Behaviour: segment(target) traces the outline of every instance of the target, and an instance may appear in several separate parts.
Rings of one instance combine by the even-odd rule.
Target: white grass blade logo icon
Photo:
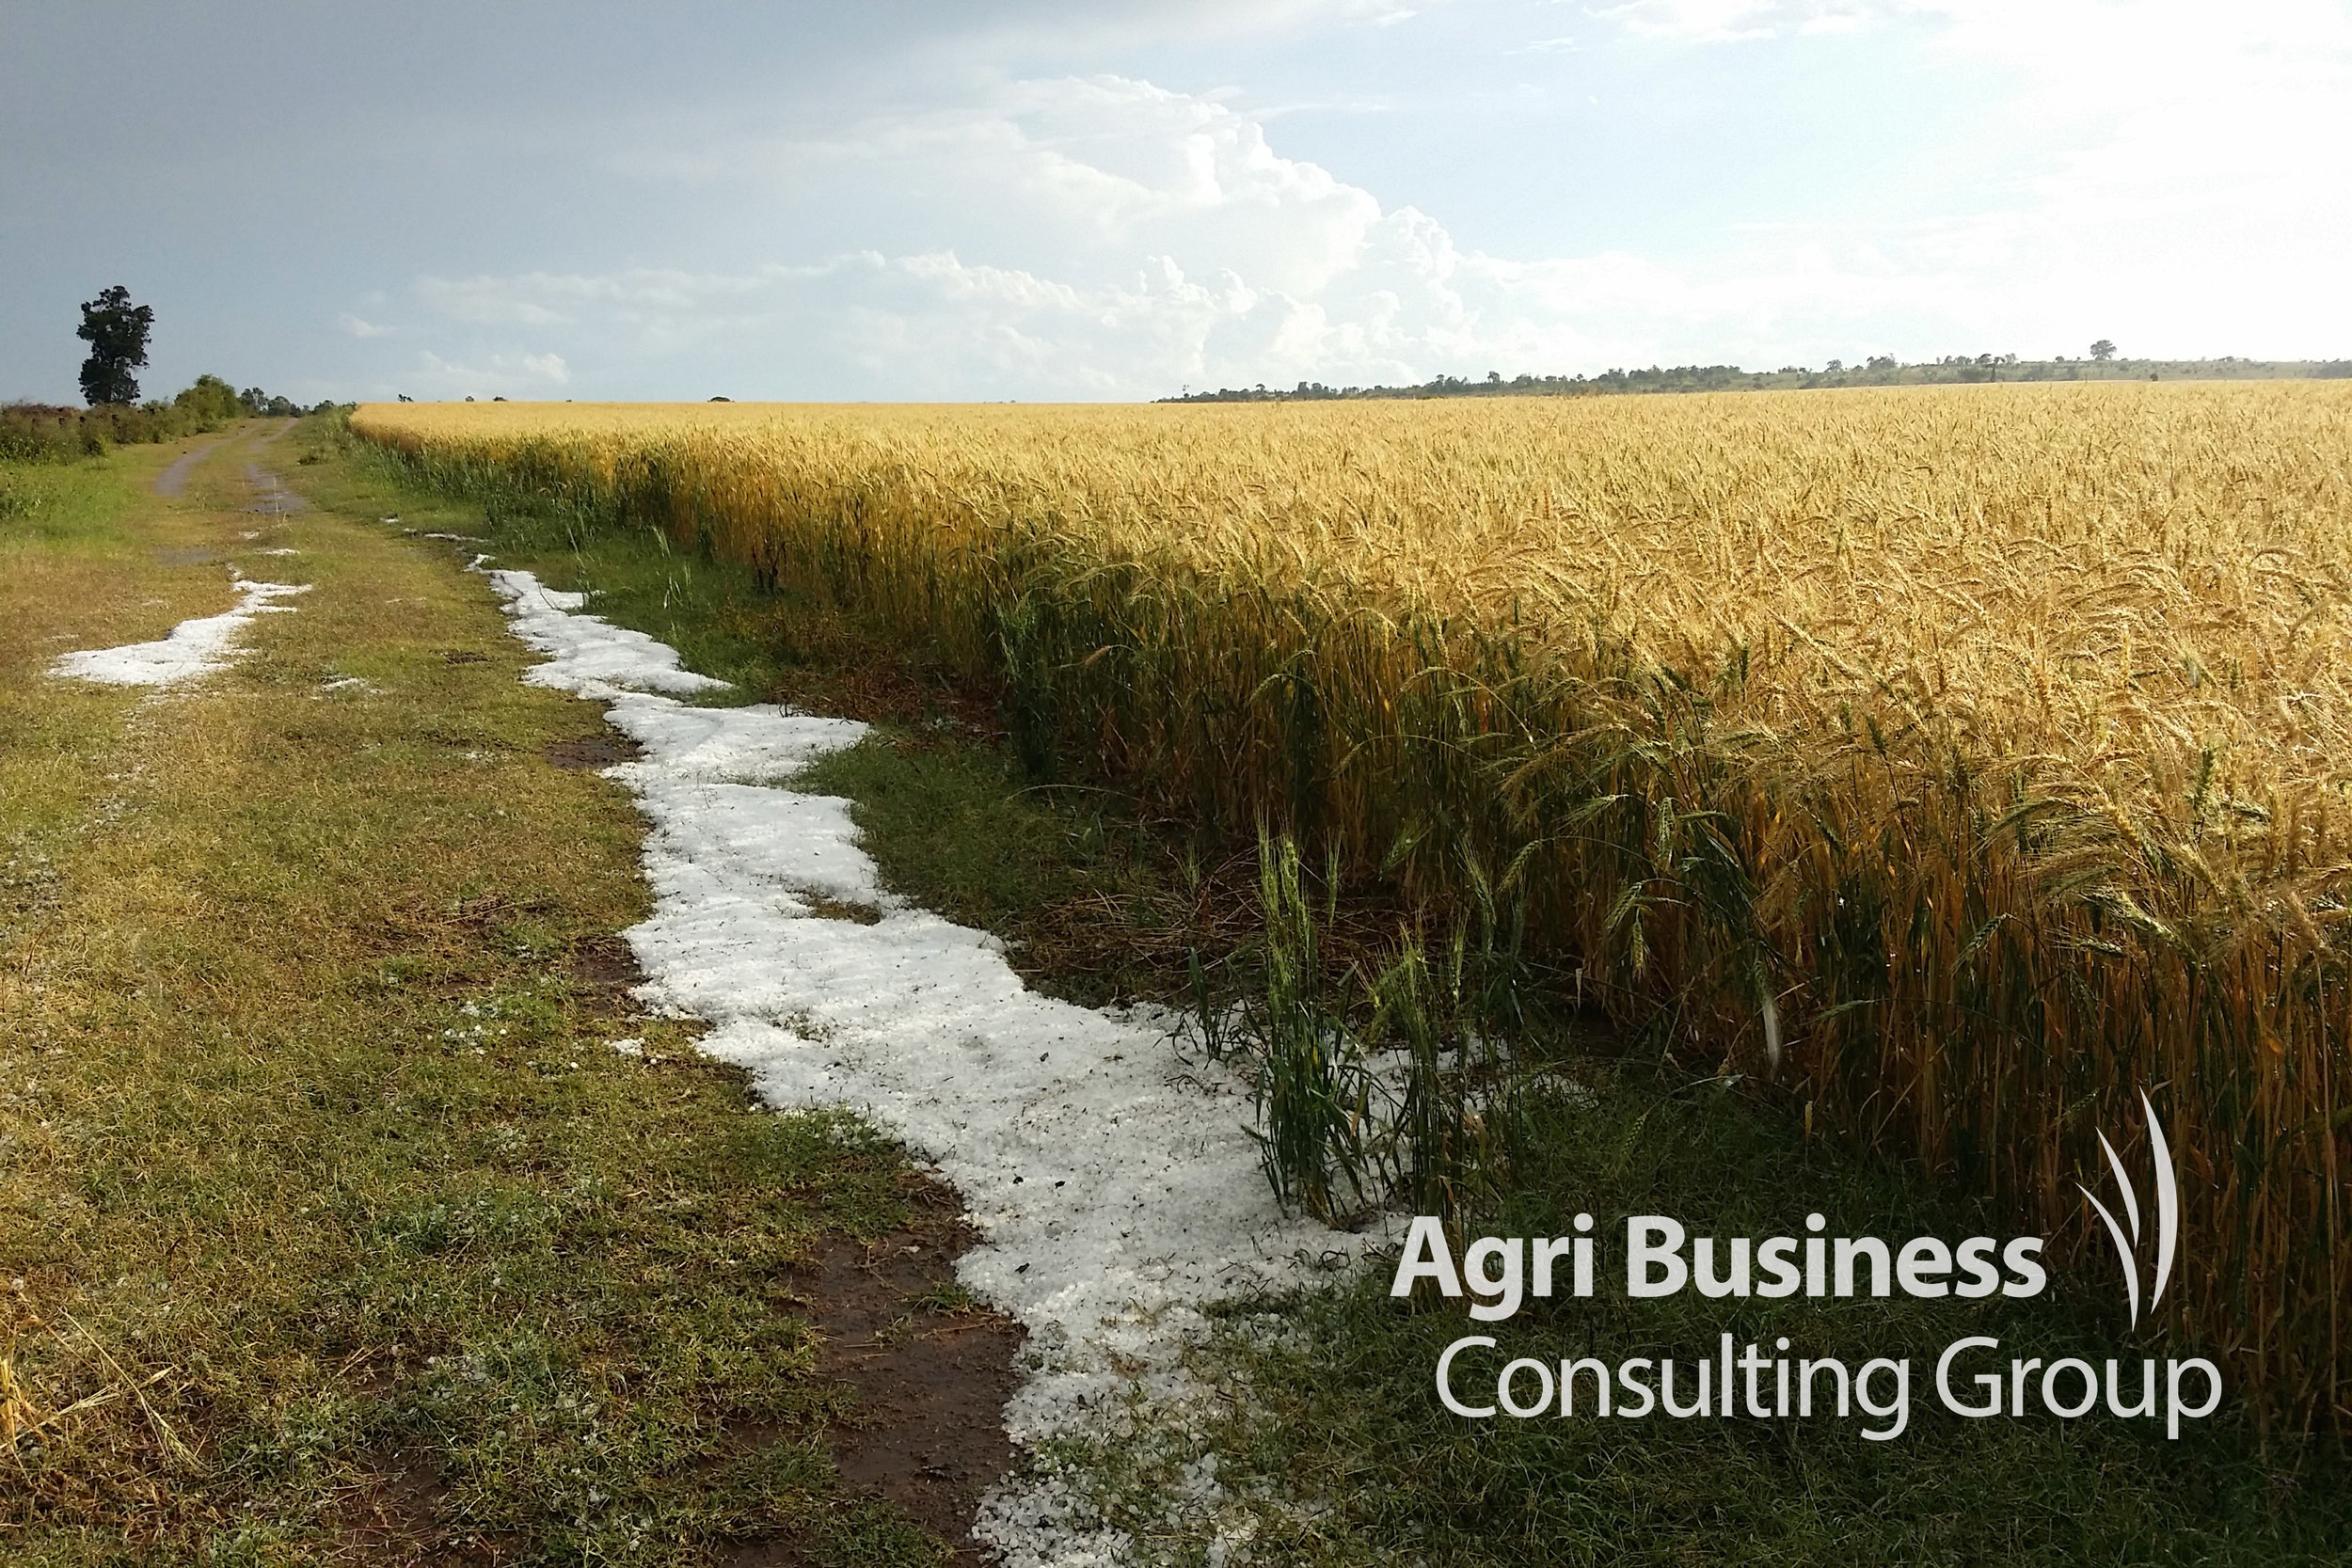
[[[2179,1212],[2177,1176],[2169,1142],[2145,1090],[2140,1095],[2147,1120],[2150,1147],[2154,1164],[2156,1247],[2151,1290],[2146,1304],[2151,1312],[2159,1302],[2170,1276],[2178,1247]],[[2103,1132],[2097,1133],[2099,1142],[2120,1191],[2126,1223],[2122,1225],[2087,1186],[2077,1185],[2101,1218],[2114,1243],[2124,1275],[2131,1323],[2135,1327],[2141,1311],[2138,1247],[2143,1230],[2137,1194],[2117,1153]]]

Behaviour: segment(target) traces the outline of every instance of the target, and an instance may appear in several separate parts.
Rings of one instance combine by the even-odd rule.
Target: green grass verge
[[[12,556],[32,548],[56,549],[91,544],[108,537],[109,529],[133,504],[112,466],[93,461],[68,465],[0,464],[0,551]]]

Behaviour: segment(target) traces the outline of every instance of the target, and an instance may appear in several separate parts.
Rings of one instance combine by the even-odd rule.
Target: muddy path
[[[908,1196],[919,1217],[914,1225],[866,1243],[837,1239],[790,1274],[792,1291],[822,1333],[819,1370],[856,1390],[852,1412],[826,1433],[841,1481],[851,1492],[885,1498],[953,1548],[958,1568],[978,1568],[996,1560],[971,1537],[978,1505],[1016,1463],[1002,1415],[1019,1382],[1014,1364],[1025,1338],[1018,1325],[964,1299],[956,1281],[956,1261],[974,1241],[960,1197],[935,1180],[912,1183]],[[794,1541],[781,1538],[746,1546],[723,1560],[734,1568],[808,1562]]]
[[[189,478],[199,464],[221,443],[212,439],[193,448],[177,458],[158,474],[152,483],[153,493],[160,497],[177,499],[183,496]]]

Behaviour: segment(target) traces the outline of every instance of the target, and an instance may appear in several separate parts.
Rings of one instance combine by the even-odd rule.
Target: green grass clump
[[[106,537],[108,529],[127,509],[130,501],[119,479],[105,467],[92,464],[56,466],[0,463],[0,556],[37,547],[48,550],[78,543],[86,546]]]

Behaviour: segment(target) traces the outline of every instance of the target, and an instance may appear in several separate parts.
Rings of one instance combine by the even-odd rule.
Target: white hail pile
[[[241,597],[239,607],[217,615],[182,621],[164,640],[112,648],[68,653],[55,660],[49,670],[54,677],[85,679],[107,684],[167,687],[187,681],[224,665],[235,655],[234,641],[246,623],[261,613],[284,611],[293,608],[271,601],[309,592],[309,585],[290,585],[238,579],[231,584]]]
[[[1092,1011],[1026,991],[993,939],[893,898],[860,847],[846,801],[779,786],[819,755],[857,742],[866,726],[763,705],[705,709],[675,698],[725,685],[685,670],[666,644],[579,612],[584,596],[546,590],[526,571],[490,573],[522,641],[549,656],[525,680],[611,704],[609,721],[644,747],[644,758],[607,770],[630,787],[651,826],[644,855],[657,910],[628,936],[647,976],[645,1002],[709,1022],[702,1051],[745,1067],[771,1104],[850,1106],[903,1140],[960,1193],[981,1240],[959,1264],[964,1285],[1022,1323],[1041,1361],[1005,1413],[1016,1442],[1101,1429],[1134,1385],[1164,1396],[1184,1390],[1180,1360],[1210,1301],[1284,1285],[1354,1252],[1358,1240],[1280,1213],[1261,1173],[1247,1089],[1220,1069],[1183,1055],[1162,1019]],[[1037,1481],[1008,1483],[984,1504],[979,1533],[1014,1566],[1111,1561],[1118,1541],[1067,1525],[1063,1489]],[[828,916],[845,903],[880,912],[872,925]]]

